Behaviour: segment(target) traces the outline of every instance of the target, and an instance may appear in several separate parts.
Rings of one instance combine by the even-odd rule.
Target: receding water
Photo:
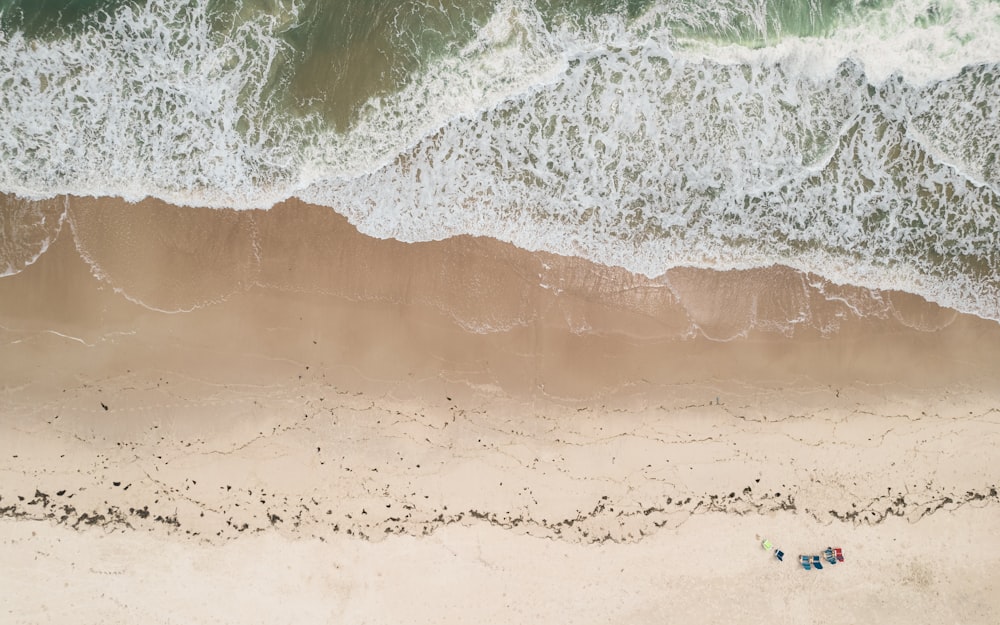
[[[986,0],[863,2],[840,1],[508,0],[376,1],[372,0],[132,1],[0,0],[0,192],[35,200],[63,194],[161,198],[180,205],[263,209],[293,195],[335,209],[367,234],[416,242],[463,234],[491,236],[528,249],[575,255],[655,277],[679,265],[725,269],[786,265],[842,283],[914,293],[966,312],[1000,320],[1000,85],[1000,2]]]

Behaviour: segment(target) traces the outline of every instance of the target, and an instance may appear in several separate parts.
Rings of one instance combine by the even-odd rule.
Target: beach
[[[23,624],[631,623],[997,624],[1000,612],[995,572],[1000,564],[1000,163],[1000,4],[992,0],[785,1],[675,0],[266,0],[0,0],[0,623]]]
[[[0,538],[11,557],[2,572],[2,602],[6,622],[342,622],[699,622],[735,617],[750,622],[994,622],[1000,610],[990,579],[998,560],[996,470],[1000,326],[904,295],[839,287],[778,267],[752,275],[689,270],[664,283],[596,264],[469,237],[415,244],[367,238],[331,210],[293,202],[265,211],[223,211],[72,197],[53,201],[66,213],[52,241],[34,263],[0,281],[4,418],[0,424]],[[841,547],[846,561],[804,572],[797,559]],[[727,308],[709,305],[728,279]],[[766,538],[786,553],[782,563],[760,545]]]

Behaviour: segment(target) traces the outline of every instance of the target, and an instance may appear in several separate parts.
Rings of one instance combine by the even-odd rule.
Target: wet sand
[[[629,622],[698,622],[732,617],[751,622],[996,622],[1000,609],[988,573],[1000,564],[994,451],[1000,439],[1000,325],[937,307],[914,296],[840,286],[781,267],[747,272],[678,269],[656,279],[473,237],[417,244],[370,239],[329,210],[291,202],[266,212],[179,209],[158,204],[71,198],[16,209],[45,216],[29,229],[5,228],[7,264],[20,272],[0,279],[0,380],[4,381],[0,427],[0,540],[13,559],[0,574],[0,612],[8,622],[179,622]],[[806,573],[793,560],[831,545],[844,548],[847,562]],[[787,551],[781,564],[759,546],[765,536]],[[34,263],[32,249],[49,235],[54,241]]]

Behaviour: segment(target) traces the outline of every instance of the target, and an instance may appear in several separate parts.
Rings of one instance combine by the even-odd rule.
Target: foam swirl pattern
[[[182,205],[263,209],[292,196],[336,209],[371,236],[423,242],[461,234],[491,236],[527,249],[574,255],[655,277],[679,265],[731,270],[783,264],[842,283],[914,293],[965,312],[1000,320],[1000,117],[1000,4],[984,0],[867,2],[628,2],[524,0],[371,3],[288,0],[239,4],[172,0],[121,3],[48,23],[17,0],[0,2],[0,191],[38,200],[62,194],[159,198]]]

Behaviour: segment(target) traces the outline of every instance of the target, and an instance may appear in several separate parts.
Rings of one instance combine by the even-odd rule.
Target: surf
[[[442,5],[432,36],[409,36],[428,8],[374,14],[366,24],[398,50],[389,56],[385,78],[350,93],[305,92],[299,87],[319,64],[361,58],[318,46],[312,24],[326,10],[315,3],[283,1],[261,8],[156,0],[142,4],[125,3],[43,36],[5,27],[0,38],[0,191],[33,200],[66,195],[159,198],[175,205],[265,209],[291,196],[329,207],[371,236],[417,242],[465,234],[492,237],[524,248],[578,256],[655,278],[680,265],[725,270],[783,264],[839,283],[912,292],[961,311],[1000,321],[1000,243],[998,236],[1000,125],[997,116],[1000,6],[987,2],[812,3],[793,12],[786,3],[637,2],[618,10],[583,2],[568,8],[522,0]]]

